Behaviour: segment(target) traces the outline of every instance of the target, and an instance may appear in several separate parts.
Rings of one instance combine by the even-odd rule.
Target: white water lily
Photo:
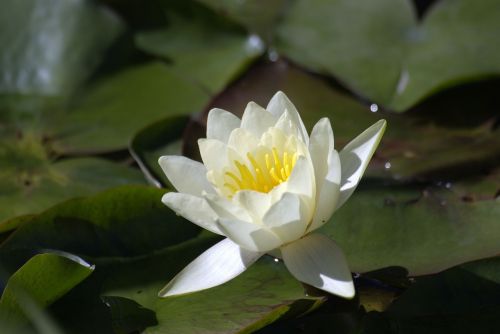
[[[326,118],[319,120],[309,136],[297,110],[283,92],[277,92],[265,109],[251,101],[247,106],[241,120],[233,114],[220,109],[212,109],[208,115],[207,137],[198,141],[203,164],[181,156],[164,156],[159,159],[160,165],[173,186],[179,191],[166,193],[161,200],[179,215],[208,230],[227,237],[203,253],[171,280],[159,293],[161,297],[183,294],[213,287],[224,283],[239,275],[266,253],[278,254],[292,275],[303,282],[341,297],[352,298],[355,293],[351,274],[342,251],[333,240],[314,231],[330,219],[334,211],[343,205],[356,188],[384,132],[386,122],[381,119],[348,144],[338,153],[334,148],[334,139],[330,121]]]

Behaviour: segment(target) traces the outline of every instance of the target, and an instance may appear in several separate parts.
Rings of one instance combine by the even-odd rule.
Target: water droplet
[[[390,169],[392,165],[391,164],[390,162],[386,162],[384,166],[385,169]]]
[[[257,35],[255,34],[253,34],[248,37],[246,44],[247,51],[252,52],[262,52],[262,51],[264,48],[264,43],[262,39]]]
[[[274,262],[279,262],[280,260],[278,258],[274,258]]]
[[[379,108],[377,104],[371,104],[370,107],[370,111],[375,113],[376,112],[377,112]]]
[[[449,189],[452,187],[452,183],[451,182],[447,182],[445,185],[446,188]]]
[[[268,53],[268,59],[272,62],[276,62],[278,60],[279,56],[278,52],[276,50],[272,49],[270,49]]]

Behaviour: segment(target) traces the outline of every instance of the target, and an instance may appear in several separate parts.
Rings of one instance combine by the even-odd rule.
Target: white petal
[[[220,285],[234,278],[243,272],[260,257],[264,254],[243,249],[229,239],[225,239],[210,248],[194,260],[170,281],[159,293],[160,297],[179,295],[206,289]]]
[[[254,102],[250,102],[247,106],[242,117],[241,124],[241,128],[245,129],[253,134],[258,138],[269,128],[273,126],[277,122],[273,115],[260,106]]]
[[[207,120],[207,139],[216,139],[222,141],[223,143],[227,143],[230,134],[232,130],[239,127],[241,122],[239,118],[233,114],[227,111],[220,109],[217,108],[210,110]]]
[[[315,186],[314,173],[313,168],[310,162],[307,158],[302,156],[303,157],[299,157],[287,181],[282,183],[273,189],[270,193],[272,197],[274,202],[281,198],[285,192],[288,192],[303,195],[314,200],[315,196]]]
[[[198,143],[202,160],[207,170],[213,170],[217,171],[221,170],[229,164],[227,159],[228,153],[228,148],[226,144],[219,140],[213,139],[207,139],[203,138],[198,140]]]
[[[207,170],[204,165],[196,161],[187,158],[183,156],[162,156],[159,160],[159,164],[167,177],[176,190],[180,192],[200,196],[203,191],[210,192],[215,192],[212,186],[208,181],[206,177]]]
[[[218,217],[228,219],[233,219],[245,221],[249,222],[252,221],[252,217],[248,213],[246,209],[221,196],[210,194],[204,194],[205,198],[212,210],[216,213]]]
[[[333,294],[346,298],[352,298],[355,293],[352,277],[345,258],[341,249],[337,246],[335,242],[327,237],[319,234],[311,234],[307,236],[281,248],[282,257],[286,266],[293,276],[303,282]]]
[[[166,194],[162,197],[162,202],[179,215],[201,227],[217,234],[222,234],[216,222],[218,217],[208,204],[205,199],[187,194],[171,192]]]
[[[271,198],[268,194],[250,190],[244,190],[236,193],[232,200],[242,207],[246,209],[249,214],[252,215],[253,220],[261,221],[263,216],[269,209],[271,205]]]
[[[341,166],[338,152],[334,150],[329,154],[328,171],[321,183],[320,192],[316,199],[316,208],[312,222],[308,229],[309,232],[319,228],[329,220],[335,211],[340,194]]]
[[[303,141],[308,145],[309,138],[305,127],[297,110],[293,104],[283,92],[278,91],[272,98],[266,108],[276,119],[279,119],[282,114],[287,110],[289,111],[292,119],[298,128],[301,135]]]
[[[219,223],[219,228],[223,231],[226,236],[242,247],[251,251],[266,252],[281,246],[283,243],[276,235],[263,225],[250,222],[246,222],[238,220],[233,220],[221,219],[217,222]]]
[[[268,211],[263,218],[263,223],[283,241],[284,244],[295,240],[301,237],[305,232],[308,222],[308,218],[304,206],[301,202],[300,195],[285,193],[282,198],[282,199],[275,203]]]
[[[238,128],[233,130],[228,140],[228,147],[239,153],[240,156],[246,159],[246,155],[248,152],[252,152],[257,148],[259,141],[257,137],[252,133],[242,128]]]
[[[341,180],[340,197],[337,204],[337,208],[341,207],[353,193],[359,182],[368,164],[380,141],[386,127],[386,120],[379,120],[349,143],[344,148],[340,153],[341,169]]]
[[[315,125],[311,133],[309,145],[309,150],[312,162],[314,167],[317,191],[317,195],[319,195],[321,185],[328,171],[328,163],[330,152],[332,152],[334,148],[334,140],[332,127],[328,118],[321,118]]]
[[[285,110],[285,111],[280,117],[276,123],[274,127],[278,129],[288,136],[288,135],[292,135],[298,138],[302,138],[300,133],[298,127],[295,122],[292,118],[291,113],[287,110]]]

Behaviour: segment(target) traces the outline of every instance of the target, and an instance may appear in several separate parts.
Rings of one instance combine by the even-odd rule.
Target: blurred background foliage
[[[431,333],[497,333],[500,326],[500,255],[500,141],[499,126],[500,96],[500,2],[496,0],[117,0],[2,0],[0,15],[0,270],[0,327],[3,333]],[[238,278],[217,288],[181,297],[157,299],[157,291],[184,266],[219,238],[178,217],[159,202],[169,185],[156,163],[160,154],[182,154],[199,159],[196,140],[204,135],[207,111],[216,106],[241,114],[248,100],[264,105],[277,90],[283,90],[298,107],[309,130],[321,116],[332,119],[338,149],[378,118],[387,118],[389,127],[358,191],[322,230],[344,248],[354,275],[358,294],[353,301],[345,301],[301,285],[288,274],[282,263],[266,257]]]

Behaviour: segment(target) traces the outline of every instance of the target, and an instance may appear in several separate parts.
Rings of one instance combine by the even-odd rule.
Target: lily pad
[[[107,278],[107,286],[103,293],[107,296],[118,296],[133,300],[148,309],[155,311],[158,324],[146,329],[144,333],[196,333],[201,332],[208,333],[250,333],[284,316],[293,316],[305,312],[322,301],[322,297],[307,297],[301,284],[290,275],[282,263],[278,263],[269,257],[263,258],[238,277],[219,287],[183,296],[168,298],[159,298],[157,294],[164,284],[197,255],[207,248],[207,238],[183,244],[164,251],[156,256],[131,263],[110,267],[111,276]]]
[[[208,21],[200,18],[198,14],[186,17],[170,15],[169,27],[162,29],[138,33],[135,38],[138,47],[147,52],[170,60],[169,66],[178,74],[194,79],[205,91],[215,94],[221,90],[263,52],[263,43],[258,36],[248,36],[244,33],[224,26],[220,27],[215,20]]]
[[[169,182],[158,163],[159,157],[165,155],[181,155],[182,151],[182,136],[189,120],[189,116],[180,116],[176,117],[170,117],[152,124],[139,131],[134,137],[130,145],[130,152],[138,164],[150,183],[158,187],[166,186],[172,189],[174,188]]]
[[[11,325],[28,321],[31,318],[37,318],[34,312],[39,308],[45,308],[64,295],[89,276],[95,268],[82,260],[75,257],[68,257],[49,253],[47,254],[40,254],[33,257],[11,276],[0,299],[0,310],[1,320]]]
[[[465,262],[497,255],[500,251],[499,243],[500,231],[497,221],[500,214],[497,196],[500,183],[497,172],[483,179],[458,182],[453,184],[433,187],[371,186],[361,187],[321,230],[339,243],[345,251],[351,270],[358,272],[364,272],[391,266],[398,266],[406,268],[410,275],[420,275],[434,273]]]
[[[256,33],[257,34],[267,41],[271,40],[274,26],[284,10],[287,3],[287,0],[255,1],[243,1],[221,0],[196,0],[211,8],[220,15],[228,18],[240,24],[248,29],[252,33]]]
[[[209,95],[181,75],[177,75],[165,65],[155,62],[127,69],[90,86],[87,92],[64,117],[53,123],[49,132],[53,142],[54,150],[61,153],[74,153],[107,152],[122,149],[127,146],[135,132],[154,121],[169,116],[187,114],[199,111],[209,99]]]
[[[362,131],[382,117],[388,120],[387,130],[367,173],[371,176],[401,180],[450,180],[466,173],[471,174],[494,168],[500,161],[500,141],[499,130],[494,128],[490,122],[483,125],[474,127],[450,128],[436,125],[430,114],[427,118],[413,115],[395,115],[379,110],[379,105],[366,106],[322,80],[280,60],[273,63],[262,63],[254,67],[238,81],[211,102],[209,106],[226,109],[240,116],[249,101],[255,101],[264,107],[276,91],[281,90],[287,94],[297,107],[309,131],[320,118],[327,117],[331,120],[334,132],[336,149],[340,149]],[[186,132],[184,153],[194,158],[199,157],[197,139],[205,136],[208,107],[203,116],[190,123]]]
[[[44,147],[36,140],[28,139],[23,139],[15,143],[3,142],[0,146],[0,165],[2,170],[0,174],[0,205],[3,209],[0,213],[1,230],[6,231],[4,223],[14,228],[17,224],[7,221],[16,216],[37,213],[61,201],[72,197],[86,195],[115,186],[131,183],[139,184],[144,183],[144,179],[138,171],[129,167],[97,158],[77,158],[52,162],[46,155]]]
[[[125,186],[106,191],[87,198],[73,199],[62,203],[53,207],[25,222],[0,246],[0,258],[7,268],[15,268],[23,261],[32,254],[47,249],[54,249],[68,252],[89,258],[114,257],[131,257],[143,255],[173,244],[179,243],[196,236],[200,229],[195,225],[177,216],[160,202],[165,190],[141,186]]]
[[[432,93],[458,83],[498,75],[500,71],[500,49],[496,43],[490,43],[496,38],[495,33],[500,27],[500,18],[496,0],[476,2],[464,0],[442,0],[429,9],[421,23],[417,23],[415,12],[409,0],[385,0],[376,2],[365,0],[355,2],[341,0],[295,1],[278,29],[276,43],[279,50],[292,59],[318,72],[333,75],[351,89],[374,101],[397,111],[404,111]]]
[[[0,52],[0,94],[66,95],[70,93],[88,77],[99,62],[103,54],[110,45],[124,31],[124,26],[119,17],[107,9],[92,2],[81,0],[70,1],[60,0],[50,0],[46,1],[28,0],[23,1],[11,0],[4,0],[2,4],[2,10],[0,14],[0,44],[3,48]]]

